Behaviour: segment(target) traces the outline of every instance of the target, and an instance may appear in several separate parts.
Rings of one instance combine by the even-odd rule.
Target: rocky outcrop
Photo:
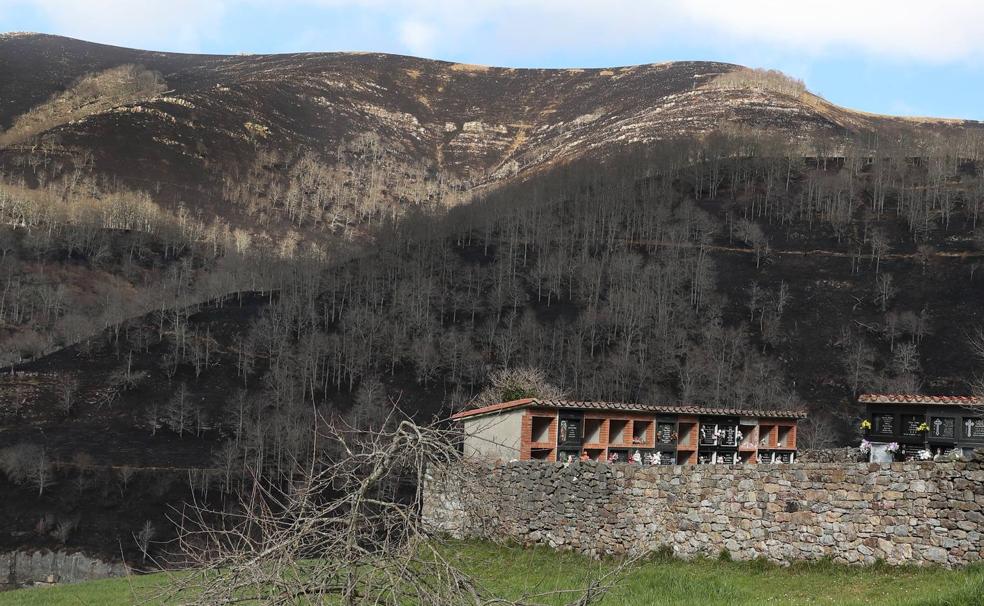
[[[984,459],[971,461],[878,464],[856,463],[805,463],[773,465],[643,467],[597,463],[554,464],[535,461],[437,471],[428,480],[423,516],[432,528],[461,537],[496,537],[572,550],[595,556],[645,552],[668,548],[680,557],[715,556],[726,550],[734,559],[764,558],[778,563],[829,558],[839,563],[870,564],[882,559],[891,564],[933,564],[951,567],[974,563],[984,558]]]
[[[122,576],[127,572],[126,566],[118,562],[108,562],[76,552],[42,550],[30,552],[20,551],[0,553],[0,589],[7,587],[15,587],[40,583],[71,583],[103,578]]]

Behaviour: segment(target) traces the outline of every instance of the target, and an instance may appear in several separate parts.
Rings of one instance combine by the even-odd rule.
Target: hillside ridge
[[[181,202],[256,232],[288,227],[306,232],[356,230],[380,217],[415,206],[453,206],[472,199],[475,193],[541,172],[545,168],[579,158],[604,158],[627,146],[702,136],[725,129],[748,129],[806,148],[820,138],[838,145],[861,133],[918,128],[921,134],[977,130],[981,124],[967,121],[925,123],[852,111],[779,81],[717,86],[719,76],[749,69],[731,63],[684,61],[604,68],[517,68],[482,66],[378,53],[303,53],[236,55],[196,55],[135,50],[46,35],[17,35],[0,39],[0,125],[7,130],[8,146],[0,148],[0,171],[35,185],[83,176],[96,182],[152,192],[157,203],[173,208]],[[58,161],[37,162],[37,151]]]

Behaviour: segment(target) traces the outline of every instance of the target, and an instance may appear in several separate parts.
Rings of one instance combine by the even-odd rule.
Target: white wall
[[[526,410],[513,410],[472,418],[467,418],[462,421],[464,434],[464,456],[470,458],[477,458],[492,462],[499,460],[504,461],[519,459],[520,453],[522,429],[522,419]]]

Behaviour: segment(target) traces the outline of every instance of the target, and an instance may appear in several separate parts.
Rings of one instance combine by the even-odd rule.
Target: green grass
[[[892,567],[888,566],[848,567],[825,562],[780,567],[762,562],[736,562],[713,560],[682,561],[669,558],[653,557],[634,566],[602,602],[606,606],[721,605],[801,605],[984,606],[984,565],[953,571],[936,568]],[[582,586],[614,569],[616,561],[596,561],[571,553],[558,553],[545,548],[526,549],[473,542],[452,543],[447,552],[466,571],[475,576],[486,589],[512,599]],[[0,594],[0,606],[124,605],[143,602],[168,580],[165,575],[150,575],[128,579],[103,580],[76,585],[19,590]],[[564,604],[564,596],[556,595],[534,600],[545,604]]]
[[[162,574],[133,576],[123,579],[105,579],[77,584],[23,589],[0,593],[0,606],[126,606],[145,602],[149,597],[159,593],[161,586],[168,582],[168,577]]]
[[[955,571],[927,568],[878,566],[850,567],[823,562],[782,567],[763,562],[737,562],[710,560],[687,561],[654,557],[631,570],[601,603],[612,606],[687,605],[754,605],[765,604],[788,605],[826,604],[847,605],[984,606],[984,565]],[[612,568],[613,562],[596,562],[571,553],[556,553],[545,548],[527,549],[497,547],[486,544],[472,543],[458,547],[460,565],[484,581],[487,587],[513,598],[528,593],[548,591],[585,584]],[[549,603],[564,603],[560,599]]]

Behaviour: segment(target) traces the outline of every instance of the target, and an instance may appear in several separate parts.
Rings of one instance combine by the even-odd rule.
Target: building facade
[[[984,399],[972,396],[932,396],[912,394],[862,394],[858,399],[859,403],[865,406],[865,418],[862,424],[863,433],[871,449],[872,457],[877,458],[887,445],[898,444],[898,451],[891,454],[894,459],[913,459],[944,455],[956,449],[962,454],[966,455],[975,448],[984,448]]]
[[[529,460],[560,461],[587,459],[596,461],[625,462],[640,460],[644,464],[793,463],[796,453],[797,422],[806,416],[802,411],[756,410],[607,402],[523,399],[460,412],[451,418],[462,427],[464,456],[490,461]]]

